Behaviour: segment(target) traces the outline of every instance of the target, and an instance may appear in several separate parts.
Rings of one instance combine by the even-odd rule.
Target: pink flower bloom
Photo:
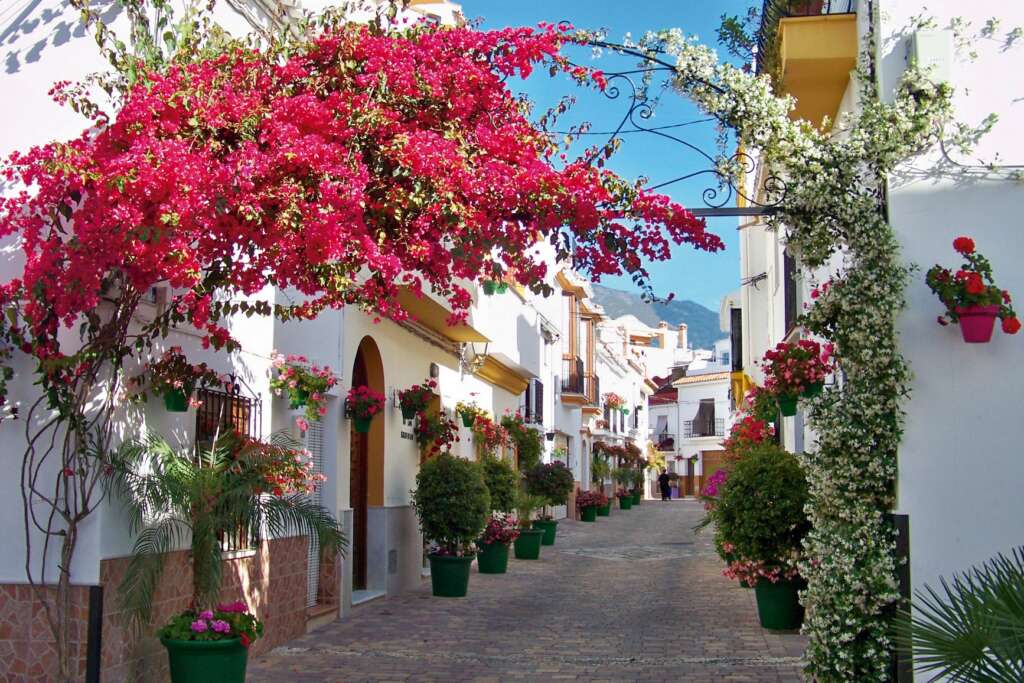
[[[229,623],[223,620],[213,620],[211,626],[214,632],[225,634],[229,633],[231,631],[231,627]]]
[[[309,424],[307,420],[299,416],[296,420],[296,424],[301,432],[305,432],[308,430]]]
[[[211,610],[206,610],[199,613],[199,619],[209,620],[214,618],[214,614]]]
[[[191,631],[198,633],[205,633],[208,629],[208,625],[206,621],[199,619],[192,622],[191,627]]]

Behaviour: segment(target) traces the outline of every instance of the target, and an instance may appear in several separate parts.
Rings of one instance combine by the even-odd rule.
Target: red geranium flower
[[[981,276],[976,273],[969,273],[966,281],[965,288],[968,293],[973,295],[982,294],[985,290],[985,286]]]
[[[1007,317],[1002,320],[1002,329],[1005,334],[1015,334],[1021,329],[1021,324],[1017,317]]]
[[[973,253],[975,250],[975,246],[974,242],[971,238],[964,236],[956,238],[953,242],[953,246],[956,251],[962,254],[967,255]]]

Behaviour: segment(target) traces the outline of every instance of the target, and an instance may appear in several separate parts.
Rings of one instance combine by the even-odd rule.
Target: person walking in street
[[[658,482],[662,498],[662,501],[670,500],[671,496],[671,491],[669,483],[669,477],[665,469],[662,469],[658,478]]]

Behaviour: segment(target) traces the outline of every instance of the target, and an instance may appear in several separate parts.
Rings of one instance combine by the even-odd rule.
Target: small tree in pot
[[[542,518],[535,522],[535,526],[543,527],[545,531],[543,545],[554,545],[557,528],[557,521],[553,519],[548,510],[548,506],[565,505],[575,485],[575,481],[572,473],[564,463],[557,461],[547,464],[540,464],[531,469],[526,474],[525,481],[527,493],[541,497],[545,502]]]
[[[429,555],[433,595],[443,597],[464,597],[468,588],[470,566],[474,558],[473,544],[479,537],[484,528],[491,509],[490,496],[479,464],[445,453],[423,463],[416,478],[417,487],[412,493],[412,501],[424,535],[436,545]]]
[[[536,510],[541,508],[545,503],[543,498],[520,491],[516,498],[516,511],[521,532],[514,542],[515,558],[520,559],[535,560],[539,558],[544,533],[543,529],[533,528],[532,516]]]
[[[717,541],[731,559],[726,575],[753,583],[757,591],[759,617],[763,627],[775,629],[794,629],[799,627],[803,614],[798,598],[798,591],[802,585],[797,568],[803,538],[811,527],[804,510],[808,497],[807,484],[802,470],[795,456],[773,444],[763,444],[749,451],[746,457],[736,462],[720,490],[714,513],[714,520],[717,526]]]
[[[491,507],[494,512],[489,519],[483,534],[477,542],[478,550],[478,568],[481,573],[504,573],[508,558],[509,546],[519,535],[516,519],[508,515],[515,507],[519,476],[510,464],[505,460],[485,456],[481,462],[484,480],[490,495]]]

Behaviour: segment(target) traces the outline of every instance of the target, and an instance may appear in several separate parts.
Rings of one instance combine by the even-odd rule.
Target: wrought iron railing
[[[668,432],[661,432],[654,435],[653,440],[656,446],[659,451],[671,451],[675,449],[675,434]]]
[[[582,359],[578,357],[563,359],[562,367],[561,390],[563,394],[571,394],[584,395],[585,385],[584,364]]]
[[[683,438],[719,437],[724,436],[724,418],[715,418],[713,426],[706,421],[689,420],[684,422],[684,429]]]

